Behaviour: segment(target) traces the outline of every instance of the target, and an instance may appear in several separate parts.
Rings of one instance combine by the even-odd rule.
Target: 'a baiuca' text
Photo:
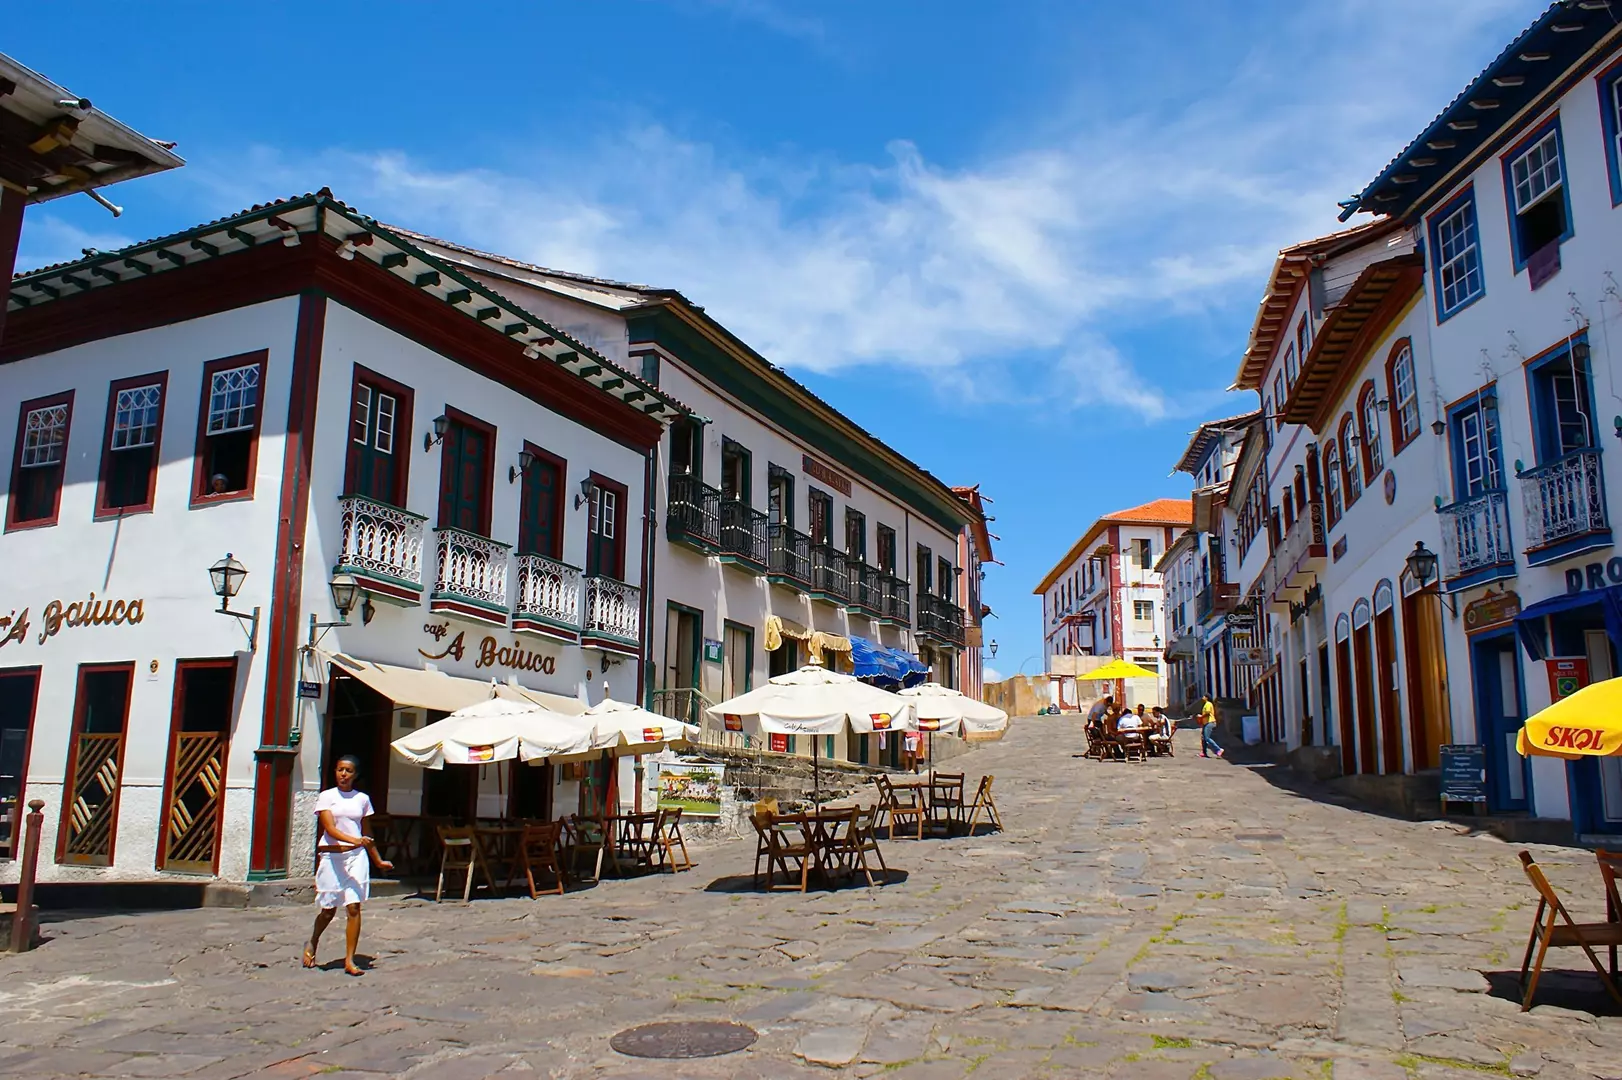
[[[65,605],[58,599],[47,604],[42,614],[42,626],[36,641],[42,645],[64,627],[138,624],[144,620],[144,605],[141,599],[127,600],[98,600],[92,592],[87,601],[81,602],[76,601]]]

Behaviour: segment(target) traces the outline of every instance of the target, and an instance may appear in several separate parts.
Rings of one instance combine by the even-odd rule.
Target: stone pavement
[[[336,966],[343,928],[335,923],[325,943],[327,970],[303,971],[297,958],[313,912],[284,907],[62,917],[48,922],[49,944],[0,963],[0,1076],[425,1077],[712,1078],[885,1077],[889,1080],[1103,1076],[1165,1080],[1477,1078],[1484,1074],[1622,1078],[1622,1011],[1608,1004],[1579,953],[1553,953],[1549,1003],[1521,1015],[1512,983],[1534,904],[1510,845],[1440,824],[1398,822],[1288,790],[1282,771],[1199,758],[1193,732],[1178,733],[1184,757],[1147,763],[1100,763],[1071,757],[1078,726],[1069,718],[1020,721],[1005,741],[958,759],[972,777],[992,771],[1008,832],[963,839],[885,842],[886,858],[906,874],[884,888],[765,896],[746,891],[753,841],[705,849],[692,872],[609,882],[562,896],[435,905],[408,899],[368,905],[362,951],[375,958],[365,978],[347,979]],[[746,1052],[698,1061],[644,1061],[617,1055],[607,1042],[621,1028],[667,1019],[731,1019],[754,1026],[760,1039]],[[1587,852],[1544,847],[1534,852],[1582,914],[1596,917],[1601,881]]]

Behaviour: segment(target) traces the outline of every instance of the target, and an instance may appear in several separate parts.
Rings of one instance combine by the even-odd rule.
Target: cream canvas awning
[[[803,641],[810,640],[811,631],[799,623],[772,614],[766,621],[764,646],[766,651],[774,651],[780,647],[785,638]]]
[[[322,654],[335,670],[358,679],[398,706],[416,707],[437,712],[452,713],[495,696],[537,704],[567,715],[581,715],[586,708],[578,699],[493,680],[482,680],[452,676],[440,671],[386,664],[354,658],[342,653]]]

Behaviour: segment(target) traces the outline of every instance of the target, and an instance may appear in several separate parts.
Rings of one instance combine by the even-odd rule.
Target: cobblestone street
[[[1338,1080],[1499,1075],[1622,1078],[1622,1022],[1577,951],[1556,951],[1536,1010],[1520,1014],[1513,981],[1534,904],[1511,845],[1437,824],[1400,822],[1290,792],[1276,770],[1198,757],[1195,733],[1178,732],[1180,757],[1138,765],[1072,758],[1076,721],[1040,718],[1018,722],[1007,740],[959,759],[971,777],[994,772],[1006,834],[884,843],[897,878],[884,888],[766,896],[747,891],[754,841],[703,849],[693,872],[602,883],[564,896],[445,904],[393,899],[368,905],[362,947],[373,969],[359,980],[340,973],[341,927],[324,940],[325,970],[303,971],[297,959],[313,910],[291,907],[48,918],[44,947],[0,962],[0,1074],[19,1077],[403,1075],[455,1080],[508,1072],[553,1077],[720,1077],[877,1076],[898,1080],[1102,1076],[1173,1080],[1332,1076]],[[632,1025],[667,1019],[732,1019],[757,1028],[760,1039],[744,1053],[688,1062],[632,1060],[609,1049],[609,1036]],[[1542,847],[1534,852],[1581,917],[1603,915],[1599,875],[1588,852]]]

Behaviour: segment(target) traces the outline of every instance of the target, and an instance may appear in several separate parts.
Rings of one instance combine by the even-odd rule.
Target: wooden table
[[[624,851],[634,867],[652,867],[658,842],[657,831],[660,814],[656,811],[611,815],[607,820],[608,826],[605,831],[610,866],[619,871],[619,853]]]
[[[855,806],[841,809],[821,808],[816,812],[779,816],[773,820],[773,827],[780,830],[798,829],[811,853],[813,864],[812,872],[829,879],[837,872],[835,850],[846,836],[842,828],[847,831],[853,820]]]

